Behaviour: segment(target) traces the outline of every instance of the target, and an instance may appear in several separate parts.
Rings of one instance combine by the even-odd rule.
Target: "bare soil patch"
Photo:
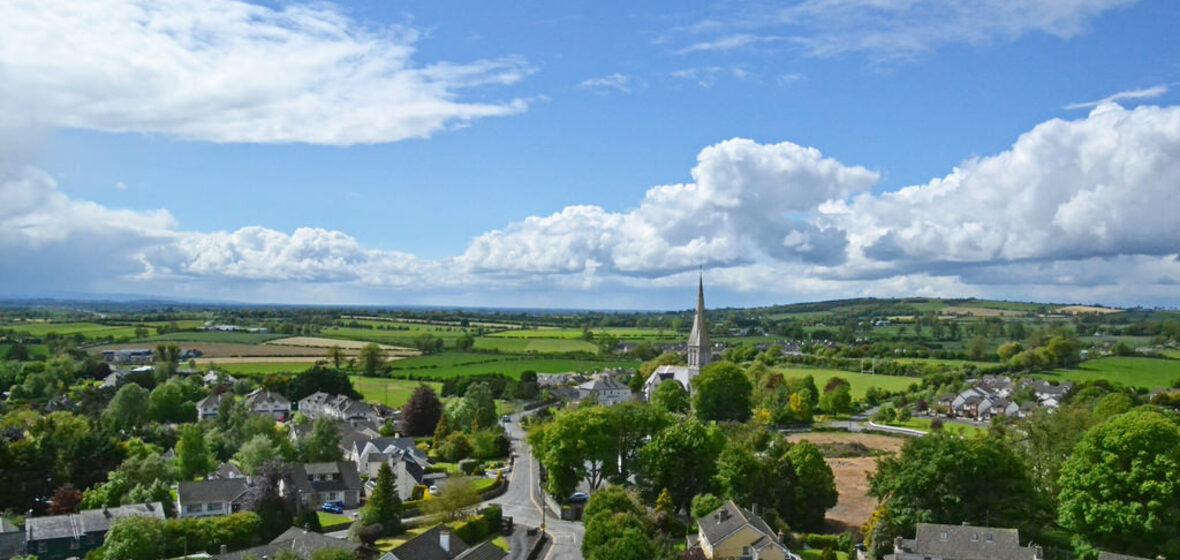
[[[825,460],[833,472],[839,496],[836,505],[827,511],[826,520],[833,531],[859,531],[861,526],[868,520],[877,505],[877,500],[867,494],[869,488],[867,477],[876,471],[877,457],[856,457],[852,458],[829,458]],[[791,434],[787,440],[794,442],[805,440],[818,444],[858,443],[872,449],[890,453],[897,453],[905,443],[906,439],[877,434],[832,432],[816,432],[810,433]]]
[[[1090,314],[1109,314],[1121,312],[1121,309],[1117,309],[1091,306],[1073,305],[1075,306],[1067,306],[1059,308],[1057,312],[1071,315]]]

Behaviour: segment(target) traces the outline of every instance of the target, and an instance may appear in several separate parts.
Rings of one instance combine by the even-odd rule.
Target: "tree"
[[[137,384],[129,383],[120,388],[103,413],[104,422],[115,430],[128,431],[141,427],[147,423],[148,417],[148,407],[143,405],[148,401],[149,394],[147,390]]]
[[[203,476],[214,469],[213,458],[206,444],[204,432],[198,424],[187,424],[180,428],[176,450],[179,475],[183,480],[191,480],[199,476]]]
[[[609,486],[592,494],[583,511],[583,521],[587,522],[598,515],[610,515],[618,513],[628,513],[640,516],[644,514],[645,510],[631,494],[624,488],[620,486]]]
[[[447,401],[445,412],[450,421],[449,426],[454,429],[469,431],[490,427],[496,424],[496,415],[494,398],[490,386],[485,382],[477,382],[468,386],[464,397]]]
[[[469,351],[474,347],[475,339],[470,333],[464,333],[456,339],[453,345],[454,349],[461,352]]]
[[[596,489],[617,466],[618,453],[611,435],[614,427],[610,421],[607,407],[596,405],[570,409],[559,414],[541,430],[535,430],[530,439],[539,462],[546,467],[549,478],[548,483],[550,493],[563,500],[574,490],[577,479],[584,479],[592,489]]]
[[[695,495],[709,490],[716,468],[717,458],[723,446],[723,436],[718,428],[704,424],[691,417],[684,421],[671,424],[658,433],[640,450],[641,470],[637,477],[645,493],[654,499],[661,490],[667,489],[678,509],[687,508]]]
[[[1047,512],[1046,500],[1034,483],[1026,466],[1006,442],[997,437],[965,439],[943,432],[931,432],[927,436],[907,441],[899,455],[879,459],[877,472],[869,477],[869,494],[883,501],[888,501],[890,513],[896,527],[903,532],[912,532],[917,522],[957,524],[967,522],[1017,528],[1023,531],[1034,532],[1042,526]]]
[[[839,384],[830,390],[825,390],[820,400],[820,406],[827,412],[833,414],[847,413],[851,411],[852,399],[849,385],[845,384]]]
[[[633,513],[604,513],[587,520],[582,545],[582,553],[586,560],[647,560],[655,557],[656,550],[647,526],[639,516]]]
[[[1001,345],[997,350],[997,354],[1000,359],[1005,362],[1009,362],[1012,358],[1024,350],[1023,345],[1019,342],[1013,341]]]
[[[186,400],[181,380],[174,378],[165,383],[156,386],[151,392],[148,398],[148,417],[158,422],[173,422],[177,423],[190,422],[197,418],[197,411],[193,401]]]
[[[155,560],[165,557],[163,549],[165,542],[162,521],[158,519],[138,516],[130,516],[114,520],[105,537],[104,552],[105,560]]]
[[[332,547],[318,550],[311,554],[311,560],[354,560],[354,554],[352,550],[344,547]]]
[[[55,492],[48,510],[49,515],[59,515],[77,512],[82,499],[82,493],[71,484],[67,483]]]
[[[346,357],[341,347],[337,345],[332,345],[328,350],[326,355],[327,359],[331,361],[335,369],[339,370],[342,363],[345,361]]]
[[[362,509],[358,521],[364,525],[380,524],[384,534],[389,535],[395,534],[401,530],[400,520],[402,504],[399,498],[395,484],[395,475],[387,462],[380,465],[374,487],[370,493],[368,501]]]
[[[471,506],[480,501],[471,478],[449,478],[441,485],[440,492],[432,499],[424,501],[421,506],[426,513],[449,522],[461,518]]]
[[[697,417],[704,421],[729,421],[744,422],[749,419],[751,411],[750,397],[752,386],[741,367],[729,362],[718,362],[706,366],[700,374],[692,380],[692,389],[693,408]]]
[[[870,559],[879,560],[894,552],[894,543],[897,532],[890,514],[888,504],[882,503],[874,511],[872,515],[862,528],[862,532],[865,536],[864,541]]]
[[[433,435],[442,413],[442,404],[432,388],[422,383],[415,389],[407,403],[402,408],[400,421],[402,434],[409,437],[418,437]]]
[[[1165,556],[1174,557],[1180,555],[1180,534],[1175,529],[1180,526],[1180,472],[1180,428],[1162,412],[1145,408],[1131,411],[1113,418],[1088,430],[1061,468],[1058,520],[1061,525],[1074,533],[1077,544],[1143,557]]]
[[[679,381],[670,379],[662,382],[653,392],[651,398],[651,405],[656,408],[668,413],[683,414],[689,411],[690,405],[688,392],[684,388]]]
[[[422,354],[426,355],[439,353],[445,351],[445,341],[441,338],[427,333],[416,336],[414,340],[414,345]]]
[[[236,455],[239,465],[244,473],[251,475],[260,467],[265,464],[280,458],[280,450],[268,436],[263,434],[257,434],[243,445]]]
[[[977,361],[983,358],[987,351],[988,339],[981,334],[980,335],[976,335],[969,340],[966,347],[966,352],[969,359]]]
[[[312,431],[298,443],[298,453],[303,462],[330,462],[342,460],[343,455],[339,445],[340,439],[340,431],[336,420],[325,417],[319,417],[313,423]]]
[[[793,527],[806,530],[818,530],[823,527],[826,510],[836,504],[838,496],[833,472],[825,461],[820,449],[809,441],[804,440],[791,446],[787,456],[793,466],[797,481],[796,506],[788,512],[779,511]]]
[[[377,343],[369,343],[361,348],[358,355],[358,364],[363,375],[370,377],[376,377],[383,368],[385,364],[385,352]]]
[[[297,401],[317,392],[322,392],[332,395],[344,395],[354,399],[361,399],[362,395],[354,388],[346,372],[336,369],[329,369],[317,363],[306,371],[291,379],[284,394],[292,401]]]
[[[690,510],[691,514],[694,519],[700,519],[724,505],[725,501],[709,492],[704,494],[699,494],[692,499]]]

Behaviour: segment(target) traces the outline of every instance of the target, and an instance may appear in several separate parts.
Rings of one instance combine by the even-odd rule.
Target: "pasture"
[[[447,352],[442,354],[408,358],[398,361],[392,365],[392,376],[408,376],[438,379],[497,373],[519,379],[521,373],[530,370],[540,373],[559,373],[573,371],[588,371],[615,368],[638,368],[639,361],[622,359],[556,358],[513,355]]]
[[[244,359],[210,360],[198,360],[200,367],[207,369],[214,369],[238,376],[263,376],[273,373],[299,373],[305,371],[313,366],[316,360],[310,359],[298,361],[294,358],[288,358],[284,361],[277,361],[261,359]]]
[[[1077,369],[1059,369],[1047,374],[1038,374],[1037,377],[1055,381],[1066,380],[1081,382],[1102,380],[1148,390],[1163,387],[1169,387],[1180,380],[1180,360],[1133,357],[1106,357],[1083,362]]]
[[[410,323],[375,322],[380,324],[369,327],[330,327],[322,329],[320,333],[321,337],[346,340],[353,340],[382,343],[397,346],[412,346],[415,338],[427,334],[443,339],[449,345],[465,334],[476,334],[475,329],[465,329],[464,327]]]
[[[89,339],[132,339],[135,335],[136,326],[118,325],[109,325],[90,322],[22,322],[0,325],[2,329],[10,329],[19,334],[32,337],[43,338],[52,333],[61,336],[69,336],[80,335]],[[148,327],[150,333],[155,331]]]
[[[586,340],[558,338],[507,338],[491,336],[486,336],[475,339],[475,348],[482,350],[492,350],[505,353],[522,354],[533,353],[540,354],[581,353],[598,354],[598,347],[593,343]]]
[[[276,334],[268,334],[232,331],[225,332],[219,331],[190,331],[188,332],[175,332],[151,337],[147,340],[153,342],[204,343],[216,343],[246,345],[254,345],[277,339],[283,338],[288,335]]]
[[[332,346],[338,346],[345,354],[355,355],[361,348],[370,343],[359,341],[303,336],[293,336],[268,341],[262,344],[274,346],[282,346],[308,348],[315,348],[326,354]],[[397,356],[420,355],[418,351],[397,346],[385,345],[379,345],[389,356]]]
[[[887,391],[898,391],[907,389],[912,383],[920,383],[921,379],[912,377],[863,374],[859,373],[828,369],[816,369],[796,367],[777,367],[773,370],[782,372],[786,378],[795,378],[809,375],[813,376],[817,387],[822,391],[828,380],[834,377],[841,377],[849,381],[852,395],[855,399],[862,399],[869,388],[874,386]]]
[[[426,382],[381,378],[372,378],[357,376],[350,376],[351,381],[356,390],[362,394],[362,398],[367,402],[374,402],[384,404],[393,408],[399,408],[407,402],[413,392],[419,385],[424,384],[432,387],[436,393],[440,393],[442,384],[437,382]]]

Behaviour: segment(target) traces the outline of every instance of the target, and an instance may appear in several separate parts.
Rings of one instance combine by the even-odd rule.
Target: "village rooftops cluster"
[[[1041,547],[1033,545],[1021,546],[1017,529],[974,526],[918,523],[914,539],[896,538],[894,546],[894,554],[884,556],[886,560],[926,560],[934,558],[945,560],[1042,560],[1044,556]]]
[[[1075,386],[1067,381],[1057,384],[1038,379],[1026,379],[1014,380],[1007,376],[985,375],[976,381],[973,386],[957,394],[952,393],[941,396],[937,403],[948,410],[951,416],[973,418],[983,420],[1002,415],[1012,418],[1022,417],[1039,406],[1054,408],[1063,402]],[[1034,399],[1021,404],[1014,401],[1014,395],[1029,388]]]
[[[368,404],[351,398],[345,395],[332,395],[322,392],[317,392],[299,401],[299,412],[311,420],[323,417],[346,421],[361,420],[376,421],[379,416],[375,408]]]

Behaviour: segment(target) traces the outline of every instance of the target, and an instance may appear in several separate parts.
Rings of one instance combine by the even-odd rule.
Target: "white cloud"
[[[716,83],[718,75],[725,70],[717,66],[710,66],[708,67],[700,67],[688,68],[672,71],[669,75],[674,78],[678,79],[687,80],[695,82],[698,86],[706,88],[710,87]]]
[[[1117,103],[1118,101],[1154,98],[1167,93],[1168,87],[1164,85],[1158,85],[1152,87],[1141,89],[1124,91],[1116,93],[1099,100],[1094,101],[1073,103],[1065,106],[1064,109],[1071,110],[1086,108],[1093,108],[1105,104]]]
[[[188,1],[184,0],[19,0],[0,4],[0,99],[0,126],[21,127],[37,125],[106,131],[158,133],[182,138],[223,142],[300,142],[341,145],[384,142],[420,137],[481,118],[519,113],[527,108],[524,99],[484,102],[463,101],[460,91],[481,86],[514,84],[531,70],[523,61],[512,58],[418,65],[411,59],[419,33],[405,26],[374,28],[354,20],[329,3],[289,4],[274,8],[233,0]]]
[[[613,90],[628,94],[630,91],[628,84],[630,77],[619,73],[615,73],[604,77],[587,79],[580,83],[579,87],[602,93],[608,90]]]
[[[766,37],[743,33],[725,36],[710,41],[698,42],[683,48],[674,52],[677,54],[686,54],[705,51],[727,51],[759,43],[781,40],[781,38],[775,37]]]
[[[797,82],[806,80],[806,76],[801,73],[789,73],[779,76],[778,81],[779,85],[784,86],[789,86]]]
[[[121,181],[117,182],[116,181],[115,188],[118,190],[125,190],[127,187],[125,183]]]
[[[980,45],[1000,41],[1011,41],[1030,33],[1042,33],[1061,38],[1069,38],[1085,32],[1093,19],[1112,9],[1131,5],[1138,0],[995,0],[983,2],[976,0],[803,0],[785,5],[756,3],[733,9],[731,4],[722,5],[726,13],[707,15],[708,25],[695,25],[674,30],[670,34],[690,43],[679,52],[722,51],[750,44],[760,37],[780,38],[801,48],[805,54],[813,56],[833,56],[848,53],[864,53],[875,59],[890,60],[911,58],[942,47],[957,44]],[[712,38],[700,40],[701,34],[709,34]]]

